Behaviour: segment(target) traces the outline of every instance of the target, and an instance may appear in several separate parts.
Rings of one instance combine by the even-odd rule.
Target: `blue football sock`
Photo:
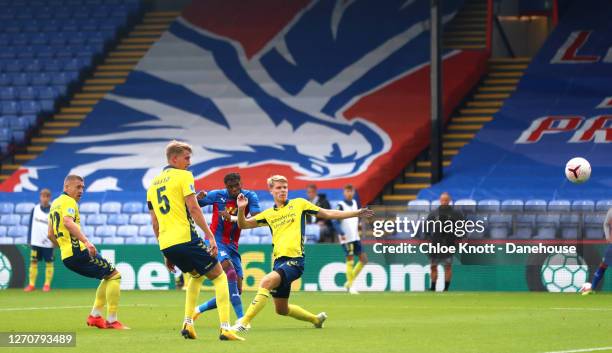
[[[601,264],[595,273],[593,277],[592,285],[592,289],[595,290],[598,284],[601,280],[603,277],[606,270],[607,266]]]
[[[230,296],[230,300],[234,309],[237,318],[242,318],[244,314],[243,313],[243,309],[242,305],[241,298],[236,281],[229,281],[228,284]]]
[[[200,313],[217,308],[216,302],[216,298],[214,296],[213,298],[206,302],[202,304],[198,307],[198,310]]]

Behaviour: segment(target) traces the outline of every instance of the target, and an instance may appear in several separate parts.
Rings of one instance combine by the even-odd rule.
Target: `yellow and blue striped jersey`
[[[155,177],[147,191],[147,201],[149,208],[154,211],[159,224],[159,244],[161,250],[177,244],[188,242],[198,237],[194,223],[187,209],[184,198],[195,193],[194,178],[190,171],[178,169],[170,167],[166,167],[160,174]]]
[[[259,226],[268,225],[272,232],[273,256],[275,259],[281,257],[300,257],[304,256],[304,237],[306,218],[307,214],[315,214],[319,211],[319,207],[302,198],[295,198],[297,199],[288,200],[283,207],[278,208],[275,206],[264,211],[258,214],[254,217]]]
[[[78,206],[76,200],[64,193],[53,201],[50,208],[49,219],[53,228],[53,232],[60,248],[61,258],[63,260],[73,255],[75,250],[82,251],[86,248],[83,243],[70,233],[65,226],[64,221],[65,216],[71,217],[80,229],[80,218]]]

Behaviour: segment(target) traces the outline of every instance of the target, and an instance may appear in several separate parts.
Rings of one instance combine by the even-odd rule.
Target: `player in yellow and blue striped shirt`
[[[233,328],[239,331],[247,331],[253,318],[261,311],[271,295],[273,297],[277,314],[292,317],[299,320],[311,322],[316,328],[321,328],[328,315],[324,312],[315,315],[296,305],[288,303],[292,282],[300,278],[304,270],[304,232],[307,215],[315,215],[320,218],[329,219],[344,219],[354,217],[371,217],[375,214],[367,208],[351,211],[330,210],[319,207],[302,198],[288,200],[288,181],[284,176],[276,175],[268,178],[268,186],[275,203],[274,207],[266,210],[249,219],[245,218],[245,211],[248,201],[244,195],[239,195],[237,200],[238,212],[238,222],[241,229],[255,228],[261,226],[268,226],[272,232],[273,254],[274,263],[272,272],[268,273],[262,280],[256,295],[242,320],[239,320]]]

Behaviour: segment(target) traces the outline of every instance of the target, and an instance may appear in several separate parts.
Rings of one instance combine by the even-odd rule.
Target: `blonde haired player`
[[[85,277],[96,278],[101,280],[96,292],[96,296],[92,310],[87,319],[87,325],[101,328],[130,329],[117,320],[117,315],[120,292],[120,283],[121,275],[108,261],[99,255],[96,248],[81,230],[80,225],[80,216],[77,202],[81,199],[84,192],[84,179],[80,176],[72,174],[66,177],[64,183],[64,192],[52,202],[49,216],[48,237],[54,244],[60,248],[62,261],[68,269]],[[102,311],[107,305],[107,319],[102,318]]]
[[[345,211],[322,209],[302,198],[288,199],[288,181],[284,176],[275,175],[267,179],[269,190],[274,200],[274,206],[250,218],[245,218],[245,209],[248,204],[248,200],[244,195],[240,194],[237,199],[239,228],[244,229],[267,226],[272,230],[273,258],[274,262],[273,271],[264,276],[256,295],[242,320],[237,321],[234,329],[238,331],[247,331],[253,318],[261,311],[271,295],[274,299],[275,308],[277,314],[312,323],[317,328],[322,328],[327,316],[325,312],[315,315],[297,305],[289,304],[289,299],[291,288],[291,283],[301,277],[304,270],[304,228],[307,216],[312,215],[326,219],[344,219],[354,217],[371,217],[375,214],[368,209]]]
[[[339,241],[345,253],[346,263],[346,271],[347,281],[344,287],[352,294],[359,294],[357,290],[353,287],[353,282],[357,277],[365,265],[368,261],[367,254],[363,252],[359,234],[359,219],[355,218],[350,218],[339,221],[333,221],[338,234]],[[359,205],[354,198],[354,187],[348,183],[344,188],[343,192],[344,196],[344,200],[340,201],[337,206],[338,210],[349,211],[354,211],[359,209]],[[358,261],[356,265],[354,263],[354,256],[358,256]]]
[[[193,173],[187,170],[190,165],[192,150],[190,145],[174,140],[166,146],[166,157],[168,164],[152,181],[147,191],[147,202],[154,232],[157,238],[167,267],[173,273],[175,265],[184,273],[189,274],[190,279],[187,285],[184,318],[181,334],[185,339],[196,339],[196,334],[192,318],[202,283],[206,277],[211,280],[215,288],[220,326],[220,340],[244,340],[230,331],[230,303],[227,277],[217,259],[217,247],[215,239],[206,222],[196,199]],[[206,246],[196,231],[194,222],[201,228],[210,244]]]
[[[31,260],[29,270],[29,281],[28,286],[23,289],[26,293],[34,290],[38,272],[38,261],[45,260],[45,278],[43,288],[44,293],[50,291],[54,270],[54,248],[53,244],[48,238],[48,222],[50,207],[51,194],[50,190],[45,188],[40,191],[39,198],[39,204],[35,205],[31,213],[29,236],[29,243],[31,247]]]

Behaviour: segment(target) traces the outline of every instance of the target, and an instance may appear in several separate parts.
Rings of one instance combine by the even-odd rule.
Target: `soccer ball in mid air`
[[[568,180],[573,183],[577,183],[577,184],[586,182],[590,178],[591,172],[591,168],[590,164],[586,159],[579,157],[575,157],[568,161],[565,167],[565,174]]]

